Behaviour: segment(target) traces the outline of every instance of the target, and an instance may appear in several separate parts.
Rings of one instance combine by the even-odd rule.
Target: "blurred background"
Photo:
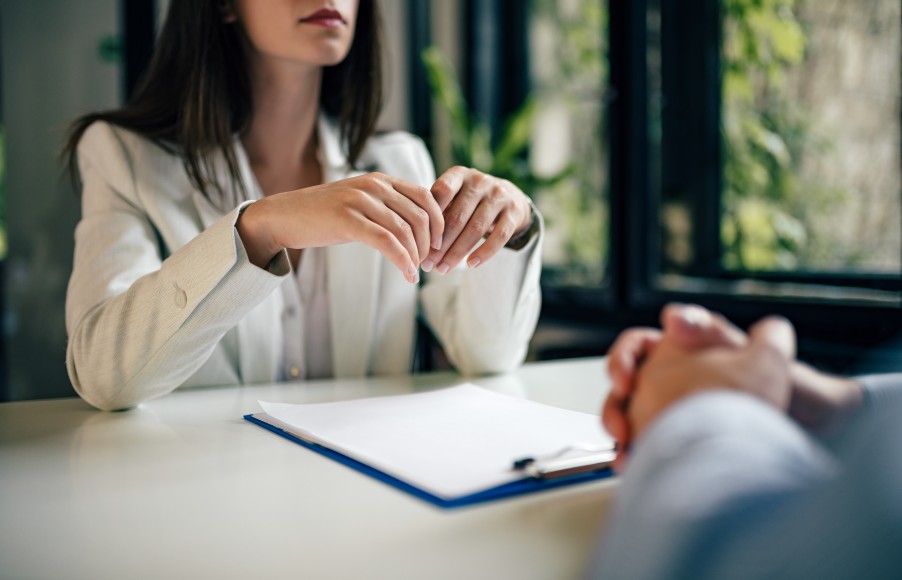
[[[801,333],[800,356],[835,373],[893,367],[896,356],[885,343],[900,331],[902,260],[902,6],[900,0],[464,0],[383,0],[390,85],[382,128],[411,130],[428,142],[438,171],[463,163],[513,180],[532,196],[546,217],[548,232],[544,258],[542,318],[529,355],[532,360],[601,355],[624,326],[655,323],[658,309],[668,301],[696,302],[718,309],[743,326],[767,312],[786,315]],[[2,326],[0,401],[73,395],[65,370],[64,301],[80,204],[57,158],[67,123],[82,113],[122,105],[144,68],[168,2],[164,0],[0,0],[0,302]]]

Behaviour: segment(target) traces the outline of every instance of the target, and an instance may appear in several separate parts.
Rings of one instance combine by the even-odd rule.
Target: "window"
[[[646,257],[652,270],[636,284],[658,297],[700,301],[747,319],[774,310],[790,317],[805,335],[845,345],[854,342],[866,347],[899,332],[900,278],[902,271],[902,204],[900,103],[902,99],[902,12],[898,0],[870,0],[855,3],[802,0],[707,0],[689,5],[668,0],[651,0],[645,7],[649,200],[656,205],[656,239],[649,242]]]
[[[530,39],[529,46],[530,78],[538,109],[532,133],[529,161],[532,170],[540,176],[558,179],[532,193],[546,220],[547,238],[543,257],[545,266],[544,279],[546,286],[598,287],[602,286],[608,250],[607,205],[608,166],[604,131],[607,64],[605,57],[606,6],[599,0],[561,2],[554,0],[538,0],[532,3],[529,24]]]
[[[451,65],[468,108],[465,115],[449,114],[447,103],[457,101],[454,97],[437,99],[444,104],[433,108],[432,120],[426,120],[415,100],[429,88],[414,65],[410,73],[412,129],[429,142],[439,171],[453,163],[467,164],[513,181],[532,197],[546,218],[543,284],[545,319],[533,345],[533,356],[541,358],[600,353],[594,324],[575,334],[572,319],[548,333],[556,309],[568,318],[580,311],[582,303],[597,310],[609,292],[609,221],[608,194],[610,178],[607,147],[607,51],[608,9],[606,0],[464,0],[444,2],[410,1],[411,51],[418,55],[423,46],[435,45]],[[512,142],[518,145],[513,159],[499,153]],[[442,73],[445,88],[451,74]]]
[[[786,0],[756,3],[745,0],[723,1],[722,84],[723,171],[721,236],[723,268],[730,271],[792,271],[898,275],[902,264],[902,215],[900,189],[900,93],[902,86],[902,45],[900,41],[902,6],[897,0],[836,1]]]
[[[706,289],[731,289],[712,281],[744,280],[741,292],[761,294],[898,303],[898,281],[902,257],[900,193],[900,4],[895,0],[872,0],[856,4],[802,0],[725,0],[694,11],[673,7],[669,1],[649,3],[649,75],[651,88],[650,144],[661,151],[656,173],[661,193],[660,286],[675,290],[697,286],[701,277],[710,279]],[[688,19],[709,23],[708,34],[689,39],[680,29],[692,27]],[[667,19],[677,20],[677,31],[662,24]],[[771,281],[796,282],[796,286],[767,284]],[[686,85],[703,86],[700,92]]]
[[[697,302],[716,309],[743,325],[771,312],[789,316],[803,338],[800,353],[851,364],[858,354],[902,330],[902,125],[902,9],[898,0],[699,0],[693,3],[676,0],[536,0],[529,2],[463,1],[461,12],[480,16],[461,19],[461,68],[472,89],[466,95],[475,109],[494,110],[510,87],[530,93],[537,103],[528,158],[530,171],[538,177],[563,176],[533,193],[548,222],[543,289],[543,326],[558,320],[571,327],[590,326],[599,331],[581,338],[586,345],[565,352],[603,352],[620,327],[655,322],[661,305],[672,300]],[[502,130],[504,115],[486,116],[494,130]],[[529,58],[515,59],[519,42]],[[501,31],[519,28],[523,35]]]

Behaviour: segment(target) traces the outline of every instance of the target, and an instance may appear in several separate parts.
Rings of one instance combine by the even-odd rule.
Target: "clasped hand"
[[[609,433],[617,440],[621,451],[614,467],[622,469],[630,444],[639,438],[661,412],[684,397],[706,389],[730,389],[750,394],[786,412],[802,426],[820,434],[838,430],[861,403],[862,395],[861,386],[854,380],[824,374],[795,359],[795,332],[787,320],[777,317],[768,317],[753,325],[747,334],[721,316],[698,306],[673,304],[664,308],[661,317],[662,329],[634,328],[623,331],[607,354],[611,388],[602,409],[602,422]]]
[[[512,237],[526,229],[530,225],[531,209],[525,194],[510,182],[464,167],[453,167],[440,176],[429,189],[379,173],[370,173],[326,184],[272,195],[248,206],[236,225],[252,263],[262,266],[283,249],[299,249],[360,241],[379,251],[401,271],[409,282],[417,282],[419,268],[445,274],[469,254],[468,266],[476,267],[492,258]],[[484,238],[485,242],[473,250]]]

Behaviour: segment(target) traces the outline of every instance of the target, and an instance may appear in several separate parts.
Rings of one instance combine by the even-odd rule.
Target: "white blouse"
[[[303,251],[299,267],[287,276],[281,287],[284,305],[282,313],[283,335],[283,362],[280,380],[293,380],[327,378],[333,376],[333,368],[326,260],[325,248],[308,248]]]
[[[183,387],[269,383],[297,372],[298,378],[322,376],[350,377],[399,375],[410,371],[419,314],[429,326],[456,369],[465,374],[503,373],[523,362],[540,310],[541,224],[528,245],[520,250],[504,249],[479,269],[458,267],[443,276],[425,275],[421,286],[408,283],[389,260],[363,243],[346,243],[306,252],[297,279],[291,274],[287,254],[281,252],[266,270],[250,264],[234,225],[246,203],[230,210],[219,208],[193,186],[179,156],[134,133],[100,122],[87,129],[77,149],[82,183],[82,217],[77,228],[73,271],[67,293],[66,322],[68,334],[67,368],[76,392],[100,409],[124,409]],[[423,142],[407,133],[394,132],[372,136],[361,156],[359,164],[425,187],[436,180],[431,158]],[[322,115],[318,125],[325,183],[360,174],[347,166],[337,123]],[[250,165],[239,148],[239,167],[244,190],[252,193],[256,185]],[[236,186],[229,172],[216,170],[216,183],[227,191]],[[282,320],[285,315],[299,317],[289,324]],[[294,311],[285,305],[286,298],[295,304]]]

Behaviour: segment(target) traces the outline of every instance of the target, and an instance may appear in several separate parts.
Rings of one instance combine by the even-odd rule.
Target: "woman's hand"
[[[248,206],[240,217],[236,226],[252,263],[263,268],[279,252],[286,248],[299,249],[360,241],[379,251],[401,271],[410,283],[418,281],[418,268],[432,248],[440,248],[445,223],[441,207],[428,189],[378,173],[370,173],[335,182],[269,196]]]
[[[466,167],[456,166],[448,170],[437,179],[431,190],[444,215],[444,231],[438,248],[434,246],[422,264],[423,271],[429,272],[433,269],[444,275],[468,255],[480,241],[488,235],[483,244],[471,254],[467,263],[473,269],[493,257],[509,240],[527,229],[532,219],[531,208],[526,195],[509,181],[497,178]]]

